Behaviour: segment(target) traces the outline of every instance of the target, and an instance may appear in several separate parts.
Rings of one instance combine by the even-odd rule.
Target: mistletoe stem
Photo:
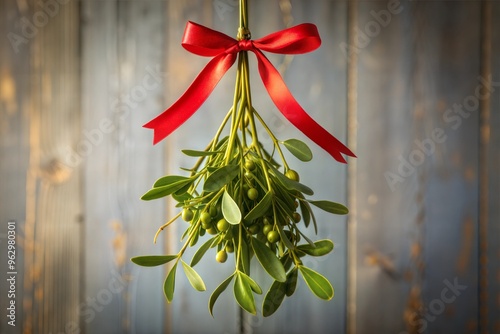
[[[279,141],[275,136],[267,125],[262,118],[257,112],[256,110],[252,108],[252,114],[255,115],[261,124],[267,132],[273,142],[274,147],[277,149],[286,170],[290,169],[289,168],[283,153],[279,145]]]
[[[239,25],[241,30],[242,29],[248,29],[248,12],[247,1],[245,0],[240,0],[239,12],[240,20]]]
[[[176,216],[160,227],[157,231],[154,237],[154,241],[155,245],[156,243],[157,238],[160,233],[164,229],[176,220],[181,216],[182,212],[179,212]]]

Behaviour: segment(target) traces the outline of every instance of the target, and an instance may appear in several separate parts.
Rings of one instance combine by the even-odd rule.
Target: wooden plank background
[[[162,243],[153,246],[152,241],[157,225],[165,219],[164,205],[159,201],[155,203],[144,203],[139,199],[145,188],[152,183],[163,171],[164,151],[151,147],[151,141],[140,126],[155,114],[164,104],[163,92],[166,80],[164,60],[165,56],[165,3],[161,1],[86,1],[82,3],[82,100],[83,140],[91,143],[91,153],[86,155],[81,165],[84,170],[85,202],[86,245],[84,254],[86,318],[82,319],[82,325],[88,333],[116,333],[145,332],[154,333],[163,331],[165,309],[160,290],[150,288],[163,285],[163,268],[155,268],[150,271],[143,271],[129,261],[130,256],[152,253],[162,253]]]
[[[482,55],[483,43],[494,43],[484,40],[484,31],[496,31],[481,18],[482,2],[422,2],[402,3],[400,12],[382,19],[384,23],[376,24],[381,12],[391,10],[387,2],[359,2],[359,27],[368,39],[359,53],[358,74],[358,156],[356,178],[357,227],[355,248],[357,255],[353,264],[356,269],[356,310],[352,332],[363,333],[372,331],[392,333],[474,333],[498,332],[498,305],[491,301],[480,308],[487,308],[478,319],[481,289],[491,297],[499,279],[489,276],[488,285],[480,283],[479,260],[479,242],[486,243],[479,236],[481,218],[478,202],[484,195],[480,187],[482,164],[494,162],[498,154],[498,142],[491,141],[484,160],[480,160],[480,114],[485,101],[498,99],[497,93],[485,93],[484,79],[496,73],[481,73],[485,62],[495,62],[495,58],[485,59]],[[492,216],[488,217],[489,258],[485,253],[482,265],[491,275],[498,272],[494,253],[498,246],[498,213],[490,208]],[[487,187],[498,189],[498,184],[487,182]],[[374,150],[371,144],[375,142],[383,148]],[[491,115],[498,115],[498,109],[491,108]],[[499,170],[490,167],[488,175]],[[454,290],[449,285],[461,288]]]
[[[5,80],[2,89],[3,102],[2,106],[3,140],[2,160],[9,161],[9,152],[17,159],[5,164],[5,171],[2,175],[2,222],[13,219],[17,224],[18,275],[16,281],[16,328],[7,326],[4,315],[2,323],[2,332],[46,332],[63,330],[68,323],[70,327],[78,324],[79,316],[75,311],[79,304],[82,272],[79,263],[81,255],[81,225],[80,216],[82,204],[79,170],[70,170],[64,163],[62,148],[68,145],[77,138],[79,129],[79,43],[78,3],[68,3],[63,7],[51,7],[50,12],[58,15],[49,16],[35,7],[35,1],[9,2],[3,4],[2,16],[12,24],[4,26],[2,66]],[[2,273],[2,302],[7,303],[5,279],[6,269]],[[6,251],[2,250],[2,263],[6,264]],[[18,198],[20,193],[25,198]]]
[[[359,54],[359,109],[357,190],[359,207],[357,233],[357,277],[370,277],[371,283],[358,279],[357,299],[356,332],[364,333],[375,327],[381,332],[393,333],[448,332],[475,333],[478,329],[477,317],[478,215],[478,145],[479,127],[479,104],[470,116],[457,116],[459,123],[450,123],[448,110],[457,104],[461,104],[474,93],[480,68],[480,3],[474,2],[447,3],[439,2],[404,3],[399,7],[401,13],[393,14],[387,27],[378,26],[381,30]],[[360,2],[359,25],[366,27],[365,33],[369,36],[370,22],[374,22],[373,11],[388,10],[386,2]],[[449,296],[453,302],[444,303],[445,290],[451,282],[467,288]],[[374,141],[383,147],[382,152],[371,147]],[[471,18],[469,24],[463,25],[465,18]]]
[[[500,49],[500,22],[498,18],[500,14],[500,2],[490,2],[483,6],[482,15],[484,44],[482,49],[484,62],[482,73],[485,77],[491,75],[490,83],[491,93],[490,98],[483,105],[481,116],[481,141],[482,145],[481,162],[481,198],[480,211],[481,215],[480,240],[480,271],[479,275],[480,285],[480,331],[492,333],[500,332],[500,222],[500,190],[500,144],[500,97],[498,92],[500,73],[500,65],[497,60]]]
[[[11,328],[2,312],[0,333],[361,333],[500,333],[500,66],[500,1],[421,1],[299,0],[249,1],[252,37],[256,38],[297,23],[312,22],[317,25],[324,43],[315,53],[292,57],[269,55],[300,104],[328,130],[353,147],[358,157],[347,166],[339,164],[311,143],[315,159],[309,163],[293,162],[303,181],[314,189],[317,197],[347,203],[352,211],[347,218],[318,213],[321,237],[329,237],[335,242],[335,251],[326,258],[305,263],[331,279],[336,291],[331,303],[316,299],[301,281],[298,292],[273,316],[265,319],[241,314],[228,291],[216,304],[214,321],[206,311],[210,293],[232,270],[210,258],[196,266],[209,290],[203,294],[195,291],[179,276],[173,304],[166,304],[161,290],[166,268],[140,268],[128,262],[131,255],[176,253],[183,225],[170,227],[154,245],[152,240],[157,228],[177,211],[169,201],[142,202],[138,198],[162,175],[179,172],[178,168],[193,163],[179,149],[205,147],[231,103],[235,72],[232,68],[197,114],[161,144],[152,147],[152,133],[140,127],[179,97],[208,60],[185,52],[180,43],[186,20],[192,20],[234,36],[237,30],[237,0],[105,0],[6,0],[0,2],[0,248],[0,309],[6,310],[6,222],[16,220],[18,234],[17,327]],[[280,139],[297,138],[308,141],[280,115],[263,88],[252,58],[253,101]],[[265,290],[270,282],[255,264],[253,270]]]

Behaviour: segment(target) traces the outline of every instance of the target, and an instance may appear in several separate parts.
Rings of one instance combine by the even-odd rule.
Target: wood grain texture
[[[174,302],[168,305],[161,289],[168,267],[144,268],[131,264],[129,258],[136,255],[176,253],[182,245],[180,238],[185,226],[180,221],[163,231],[156,245],[151,242],[158,227],[179,211],[171,201],[142,202],[139,198],[159,176],[184,173],[178,167],[189,167],[195,162],[181,153],[180,149],[202,149],[211,139],[232,101],[236,68],[230,70],[198,112],[166,140],[153,147],[152,132],[141,126],[175,102],[209,60],[189,53],[180,46],[186,20],[195,21],[235,37],[238,24],[238,9],[236,0],[106,0],[63,1],[50,16],[43,0],[0,0],[0,236],[0,310],[6,310],[5,238],[7,221],[17,221],[19,249],[18,302],[18,328],[9,328],[1,311],[0,333],[224,333],[466,333],[500,333],[500,131],[500,68],[497,60],[500,50],[499,1],[416,1],[302,0],[249,1],[250,27],[253,39],[304,21],[317,24],[323,44],[316,52],[292,57],[270,54],[269,59],[282,71],[284,79],[297,100],[312,117],[344,143],[348,137],[358,157],[348,171],[307,139],[277,111],[259,79],[255,59],[250,55],[253,103],[280,139],[297,138],[309,143],[315,157],[309,164],[289,159],[305,183],[315,190],[314,199],[328,199],[345,204],[348,192],[354,226],[348,240],[346,218],[318,212],[319,236],[333,239],[335,252],[321,260],[307,260],[305,264],[329,277],[335,289],[335,298],[328,303],[315,298],[301,279],[298,290],[270,319],[240,313],[229,288],[215,305],[215,320],[207,314],[208,296],[231,272],[231,254],[227,265],[218,264],[211,253],[195,267],[207,285],[206,293],[195,292],[178,269]],[[272,283],[256,262],[251,269],[264,290]],[[357,37],[357,48],[346,49],[349,23]],[[357,5],[348,17],[348,1]],[[271,144],[263,131],[260,135],[265,145]],[[188,261],[194,252],[193,248],[186,253]],[[487,57],[483,45],[490,45]],[[347,257],[348,241],[352,257]],[[484,87],[491,80],[490,92]]]
[[[0,263],[2,263],[2,270],[0,274],[0,309],[7,310],[9,300],[5,294],[8,290],[7,279],[7,251],[7,223],[15,220],[17,229],[16,248],[16,263],[18,271],[17,280],[17,322],[18,326],[14,328],[6,323],[10,320],[3,314],[0,323],[0,332],[22,333],[22,310],[24,270],[23,231],[26,218],[26,187],[27,171],[29,163],[29,115],[30,97],[26,92],[30,92],[30,45],[22,44],[19,48],[7,38],[1,38],[0,43],[0,249]],[[16,25],[22,14],[16,6],[15,1],[1,1],[0,6],[0,36],[7,37],[22,36],[21,27]]]
[[[481,170],[485,174],[482,174],[481,200],[480,205],[483,220],[481,225],[480,252],[480,306],[479,333],[495,333],[500,332],[500,207],[500,128],[500,65],[497,60],[500,49],[500,23],[497,18],[500,14],[500,3],[496,2],[483,3],[483,62],[490,62],[485,64],[483,74],[487,80],[491,76],[489,101],[485,104],[481,114],[481,137],[482,157],[481,161],[484,165]]]
[[[195,269],[204,280],[207,290],[202,293],[192,289],[181,268],[177,272],[177,276],[174,300],[169,306],[169,315],[167,329],[169,333],[238,333],[238,310],[232,295],[232,289],[227,289],[214,306],[214,320],[208,312],[208,300],[213,290],[233,272],[230,267],[231,257],[225,266],[215,261],[215,253],[209,251]],[[210,59],[190,54],[180,45],[185,26],[188,20],[220,30],[229,35],[234,33],[232,20],[236,14],[234,6],[228,8],[234,12],[216,14],[213,1],[190,0],[181,2],[173,1],[168,2],[167,43],[166,69],[168,73],[165,109],[179,98]],[[166,148],[166,173],[157,176],[169,174],[186,175],[179,167],[191,167],[197,161],[182,154],[181,149],[203,150],[213,137],[232,102],[235,72],[230,70],[198,112],[166,139],[157,146]],[[181,237],[186,227],[185,223],[179,220],[163,232],[167,242],[166,254],[176,254],[182,246]],[[188,248],[184,257],[188,263],[196,250],[208,236],[204,236],[194,248]],[[168,216],[172,217],[179,212],[179,208],[174,208],[175,202],[169,198]]]
[[[78,326],[78,307],[81,288],[80,243],[81,238],[79,216],[81,211],[80,174],[64,165],[62,148],[72,142],[80,125],[78,121],[79,109],[78,51],[79,45],[78,5],[74,3],[54,7],[50,19],[48,13],[34,1],[16,2],[3,2],[2,21],[7,24],[1,35],[7,37],[2,48],[2,133],[4,148],[2,158],[19,156],[14,165],[6,164],[7,173],[1,176],[13,181],[2,182],[2,194],[12,192],[4,202],[8,207],[2,208],[2,220],[11,219],[18,222],[18,271],[23,274],[17,277],[17,328],[2,327],[1,331],[18,332],[56,332],[65,331],[68,323]],[[18,191],[13,190],[11,182],[16,182]]]
[[[32,257],[26,256],[26,275],[33,277],[31,289],[25,285],[25,309],[23,327],[23,331],[57,332],[66,331],[68,327],[77,326],[79,319],[77,309],[80,301],[81,283],[80,245],[81,239],[80,215],[82,208],[79,170],[69,168],[64,163],[62,149],[75,140],[75,135],[80,126],[79,121],[80,103],[78,71],[79,67],[79,27],[78,22],[79,12],[77,3],[69,3],[59,7],[57,12],[44,26],[39,28],[38,35],[32,40],[31,66],[32,72],[31,83],[30,138],[30,165],[28,173],[35,179],[36,185],[31,194],[27,194],[27,198],[35,202],[32,220],[26,220],[26,252],[32,252]],[[41,9],[36,7],[34,1],[30,4],[33,11],[33,24],[39,22]],[[33,224],[33,233],[31,241],[28,232],[30,228],[29,224]]]
[[[380,23],[380,12],[388,10],[388,2],[359,2],[359,26],[369,40],[359,53],[359,113],[357,210],[358,214],[357,245],[357,333],[376,332],[398,333],[441,332],[474,333],[477,329],[478,181],[478,101],[474,96],[478,81],[480,58],[479,49],[480,19],[479,3],[433,2],[401,3],[401,11]],[[459,284],[460,288],[446,300],[446,293],[450,293],[449,285]],[[454,106],[466,108],[462,116],[453,111]],[[369,143],[377,143],[377,150]],[[466,17],[471,18],[465,26]]]
[[[82,75],[83,123],[79,140],[73,149],[82,156],[80,163],[84,170],[85,198],[85,279],[86,285],[81,312],[83,325],[87,333],[128,333],[132,332],[155,333],[164,331],[165,305],[162,289],[165,268],[143,268],[130,263],[129,258],[133,256],[164,253],[161,239],[157,245],[152,244],[154,234],[165,218],[164,205],[161,201],[143,202],[140,197],[163,171],[163,150],[153,147],[151,134],[141,126],[161,109],[166,77],[164,71],[165,47],[164,43],[165,5],[164,1],[89,1],[83,3],[83,36]],[[91,147],[86,154],[83,146]]]

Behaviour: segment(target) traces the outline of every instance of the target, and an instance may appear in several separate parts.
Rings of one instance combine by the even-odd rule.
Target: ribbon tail
[[[297,102],[287,87],[279,73],[259,49],[253,50],[257,57],[260,76],[271,98],[280,111],[291,123],[308,137],[330,154],[334,159],[342,163],[346,163],[345,159],[342,155],[342,153],[348,156],[355,157],[354,153],[309,116]]]
[[[213,58],[198,75],[193,82],[185,92],[173,105],[158,116],[144,125],[143,127],[154,130],[154,136],[153,143],[156,144],[174,131],[194,114],[205,101],[223,76],[234,63],[236,59],[236,54],[229,54],[225,53]]]

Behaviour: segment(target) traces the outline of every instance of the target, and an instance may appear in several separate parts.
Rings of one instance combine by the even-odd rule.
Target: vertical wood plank
[[[32,263],[26,262],[26,275],[34,275],[32,319],[29,313],[25,314],[24,331],[63,332],[78,325],[78,309],[81,285],[80,247],[81,235],[80,215],[82,207],[80,188],[80,171],[67,168],[64,164],[61,149],[73,141],[79,127],[80,105],[79,90],[79,12],[78,3],[70,2],[59,6],[57,13],[52,18],[33,0],[30,4],[34,12],[32,19],[34,24],[40,21],[39,17],[44,16],[48,21],[44,27],[40,27],[38,35],[33,41],[32,66],[32,102],[30,118],[41,123],[31,125],[30,131],[38,132],[38,148],[32,140],[31,150],[40,150],[32,153],[40,159],[29,167],[36,176],[38,183],[33,245],[26,239],[26,251],[33,251]]]
[[[85,205],[86,241],[85,248],[86,288],[81,308],[83,325],[88,333],[125,333],[134,332],[155,333],[164,331],[164,300],[162,290],[164,268],[140,268],[128,260],[133,256],[162,253],[162,241],[155,245],[152,241],[158,225],[165,220],[164,205],[161,201],[143,202],[140,197],[163,171],[163,152],[152,146],[151,134],[141,126],[163,109],[163,90],[166,78],[163,63],[165,55],[164,35],[166,2],[159,1],[84,1],[83,6],[83,43],[82,72],[83,124],[79,140],[72,149],[78,154],[85,172]]]
[[[231,275],[230,259],[225,266],[215,261],[215,254],[209,251],[195,268],[205,282],[207,290],[202,293],[194,290],[186,279],[182,270],[178,270],[173,303],[168,305],[169,313],[167,328],[168,333],[238,333],[238,311],[230,288],[218,299],[214,309],[215,320],[208,312],[208,299],[215,288],[226,278]],[[168,74],[166,100],[162,110],[157,110],[158,113],[167,108],[180,97],[207,63],[209,59],[191,54],[181,47],[182,37],[187,20],[190,20],[215,29],[219,29],[229,35],[233,35],[235,28],[233,16],[237,14],[237,8],[228,7],[229,12],[216,12],[216,2],[196,0],[181,1],[169,1],[167,12],[167,62],[166,67]],[[196,161],[181,153],[180,149],[203,149],[210,141],[217,130],[224,116],[231,106],[234,83],[234,71],[230,70],[196,114],[157,146],[166,148],[166,173],[156,176],[162,176],[167,174],[186,175],[179,167],[191,167]],[[186,225],[180,220],[162,232],[167,240],[167,254],[176,254],[184,243],[180,241]],[[195,248],[188,248],[184,256],[189,261],[195,251],[208,237],[208,235],[199,240]],[[173,217],[180,210],[174,207],[175,203],[169,198],[168,216]]]
[[[481,251],[480,264],[481,269],[479,282],[480,286],[480,333],[495,333],[500,332],[500,211],[500,144],[500,96],[499,92],[500,86],[500,65],[497,60],[500,54],[500,23],[497,19],[500,14],[500,2],[483,2],[483,9],[483,37],[483,61],[490,64],[485,64],[483,74],[486,80],[491,80],[488,105],[484,106],[488,110],[483,110],[481,126],[481,143],[483,154],[481,162],[483,166],[482,185],[480,203],[482,214],[481,238],[479,246]],[[490,16],[487,20],[485,16]]]
[[[79,260],[80,230],[79,215],[81,211],[79,172],[68,169],[64,164],[61,148],[71,142],[79,126],[78,33],[78,3],[67,3],[53,8],[49,16],[45,7],[33,1],[23,2],[7,2],[5,22],[10,24],[5,34],[10,45],[3,47],[2,57],[7,61],[2,64],[3,79],[2,96],[5,104],[2,112],[3,126],[2,135],[6,135],[5,147],[12,151],[3,152],[15,156],[15,151],[21,152],[20,159],[13,160],[7,175],[12,181],[6,182],[7,187],[17,183],[17,191],[12,191],[10,206],[15,210],[24,209],[26,214],[15,213],[9,208],[4,211],[14,213],[9,219],[19,220],[18,241],[23,247],[24,268],[17,267],[22,274],[17,281],[17,329],[26,332],[59,332],[67,330],[67,325],[78,326],[77,306],[79,302],[81,269]],[[5,128],[10,122],[19,134],[13,135]],[[20,82],[9,87],[9,74]],[[15,96],[17,90],[20,96]]]
[[[436,146],[435,156],[430,158],[419,183],[424,184],[422,195],[426,198],[418,213],[425,217],[420,220],[423,226],[421,254],[422,268],[422,291],[421,300],[423,310],[412,306],[414,295],[410,292],[407,311],[412,310],[417,324],[411,322],[412,318],[407,318],[407,327],[412,332],[424,329],[430,332],[450,332],[477,333],[478,289],[478,246],[477,242],[479,211],[478,205],[479,167],[477,142],[470,139],[479,137],[479,110],[477,88],[482,84],[478,77],[480,70],[480,3],[475,3],[425,5],[416,10],[423,36],[436,36],[434,41],[422,39],[419,43],[422,49],[420,62],[424,68],[419,79],[420,89],[418,99],[422,101],[423,115],[433,123],[422,124],[423,135],[418,138],[422,142],[430,138]],[[461,125],[457,120],[451,121],[448,115],[457,114],[457,107],[464,109]],[[443,128],[443,136],[435,135]],[[428,25],[429,18],[436,24]],[[470,22],[465,28],[463,22]]]
[[[359,27],[361,34],[359,47],[359,120],[357,190],[357,231],[356,332],[416,333],[421,332],[475,332],[477,328],[477,281],[478,157],[477,153],[478,125],[478,106],[474,104],[479,71],[479,3],[433,2],[401,3],[390,16],[381,17],[381,11],[389,13],[391,1],[359,2]],[[463,117],[453,112],[454,104],[468,107]],[[456,293],[444,302],[442,295],[451,291]],[[449,285],[460,287],[452,291]]]
[[[349,207],[349,214],[347,222],[347,282],[346,315],[346,333],[357,333],[357,323],[356,319],[357,305],[357,250],[358,209],[357,184],[358,176],[357,171],[358,159],[348,159],[347,189],[347,203]],[[358,40],[358,20],[359,14],[358,10],[359,0],[347,0],[347,37],[344,45],[344,52],[347,59],[347,73],[346,77],[347,87],[347,127],[348,131],[347,136],[347,143],[353,152],[358,152],[358,52],[351,52],[351,46],[355,46]]]
[[[105,306],[97,301],[98,293],[105,290],[112,277],[111,268],[115,268],[111,245],[113,234],[110,224],[116,219],[118,226],[123,226],[121,221],[117,219],[116,204],[116,188],[113,189],[112,179],[116,170],[116,131],[117,127],[114,109],[110,105],[110,101],[118,95],[119,87],[117,49],[117,3],[113,1],[84,1],[82,9],[83,26],[82,39],[82,125],[77,142],[71,147],[75,162],[84,169],[85,196],[85,289],[82,302],[82,327],[89,333],[98,330],[111,333],[119,332],[123,329],[122,318],[123,293],[114,294],[112,300]],[[100,146],[95,146],[84,136],[83,131],[91,131],[95,129],[103,136]],[[112,132],[105,133],[98,128],[102,119],[112,122]],[[121,277],[122,272],[116,271]]]
[[[29,160],[29,134],[27,130],[29,123],[29,94],[24,93],[30,91],[30,44],[16,44],[17,37],[23,37],[21,28],[18,24],[22,14],[15,1],[1,1],[0,6],[0,33],[3,37],[0,41],[0,202],[0,261],[1,265],[0,280],[0,308],[2,312],[2,317],[0,321],[0,333],[22,333],[23,313],[23,290],[24,271],[23,230],[26,219],[26,183]],[[16,221],[16,253],[15,266],[17,271],[15,299],[16,307],[15,328],[7,323],[12,320],[4,314],[9,306],[10,299],[7,295],[10,287],[7,281],[7,259],[8,252],[7,225],[9,221]]]

